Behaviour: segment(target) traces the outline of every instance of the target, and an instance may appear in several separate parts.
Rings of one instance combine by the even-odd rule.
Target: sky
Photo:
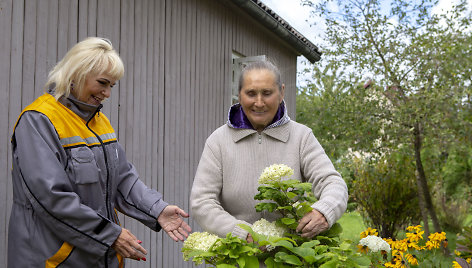
[[[321,19],[314,16],[309,17],[311,8],[302,6],[301,4],[301,0],[261,0],[265,5],[269,7],[309,40],[314,44],[318,46],[322,43],[322,39],[324,35],[324,27]],[[438,4],[433,9],[433,13],[441,13],[450,9],[452,3],[456,3],[460,0],[439,0]],[[298,59],[298,70],[300,72],[309,65],[308,61],[301,55]],[[304,80],[309,77],[300,75],[297,80],[297,85],[300,86],[304,85]],[[388,11],[390,0],[384,0],[383,3]],[[468,2],[469,10],[472,9],[472,0],[467,0]],[[316,23],[316,27],[309,26]]]

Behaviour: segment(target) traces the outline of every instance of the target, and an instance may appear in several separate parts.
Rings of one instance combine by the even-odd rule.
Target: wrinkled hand
[[[299,224],[296,229],[297,232],[301,233],[301,236],[305,238],[312,238],[322,232],[328,229],[329,225],[325,217],[318,211],[314,209],[308,213],[300,220]]]
[[[141,242],[128,230],[123,227],[120,234],[113,244],[112,247],[115,251],[125,258],[130,258],[136,260],[146,260],[145,256],[147,252],[140,244]]]
[[[185,211],[174,205],[169,205],[162,211],[157,220],[160,225],[164,231],[166,231],[169,236],[175,241],[184,241],[184,237],[188,237],[188,233],[191,232],[191,227],[187,223],[183,221],[182,217],[188,218],[189,216]]]

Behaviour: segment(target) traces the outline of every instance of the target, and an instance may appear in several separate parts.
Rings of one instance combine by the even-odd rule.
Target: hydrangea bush
[[[266,167],[260,177],[258,191],[254,198],[261,201],[255,208],[258,212],[266,211],[280,214],[280,218],[275,222],[269,222],[264,219],[254,222],[252,226],[240,225],[240,227],[248,231],[255,241],[251,243],[233,236],[229,233],[225,238],[215,238],[207,233],[192,233],[184,244],[182,250],[185,260],[191,260],[197,264],[205,263],[220,268],[230,267],[251,268],[258,268],[263,262],[268,268],[283,267],[367,267],[371,264],[370,259],[353,250],[352,241],[340,241],[339,236],[342,230],[339,224],[334,224],[331,229],[311,239],[303,238],[295,230],[299,221],[305,214],[313,209],[311,205],[317,200],[311,192],[312,184],[288,179],[293,173],[293,169],[283,164]],[[206,247],[209,243],[213,243],[210,247]]]

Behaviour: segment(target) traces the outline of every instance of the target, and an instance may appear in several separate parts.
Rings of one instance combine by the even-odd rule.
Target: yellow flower
[[[428,238],[429,238],[430,241],[436,242],[440,242],[446,239],[446,235],[445,232],[442,232],[440,233],[437,232],[435,233],[430,234]]]
[[[402,252],[406,252],[408,249],[408,244],[406,239],[402,239],[404,240],[393,241],[391,247],[393,249],[395,249]]]
[[[361,245],[357,245],[358,249],[358,252],[363,253],[365,253],[365,255],[368,251],[368,247],[366,246]]]
[[[421,250],[421,247],[414,241],[407,240],[407,246],[408,248],[412,248],[417,250]]]
[[[454,252],[456,256],[460,256],[461,253],[459,251],[455,250],[454,251]]]
[[[453,261],[453,268],[462,268],[462,266],[458,263],[455,261]]]
[[[420,225],[416,225],[418,226],[408,226],[406,229],[406,230],[411,232],[412,231],[419,233],[422,229],[422,226]]]
[[[415,255],[410,254],[406,254],[405,256],[408,262],[412,265],[418,265],[418,261]]]
[[[410,233],[406,233],[406,237],[412,241],[418,242],[419,240],[423,239],[423,238],[422,234],[423,236],[424,231],[416,232],[417,231]]]
[[[471,258],[467,258],[466,261],[469,265],[471,262]]]
[[[428,241],[427,240],[425,247],[426,248],[429,250],[439,248],[440,246],[439,242],[435,241],[430,241],[432,240]]]
[[[361,239],[366,237],[370,235],[378,236],[378,234],[377,229],[373,229],[369,227],[365,230],[365,231],[360,234],[360,237]]]

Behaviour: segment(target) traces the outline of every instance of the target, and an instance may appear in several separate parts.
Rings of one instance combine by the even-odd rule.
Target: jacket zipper
[[[86,123],[86,127],[96,136],[100,143],[103,151],[106,170],[107,174],[106,183],[106,202],[107,218],[109,219],[113,219],[115,218],[111,217],[109,199],[109,181],[110,175],[107,155],[103,141],[89,126],[89,123],[95,116],[100,110],[103,106],[104,105],[100,104],[97,109],[89,119]],[[105,268],[109,267],[108,266],[108,258],[109,248],[106,252],[105,257]]]

